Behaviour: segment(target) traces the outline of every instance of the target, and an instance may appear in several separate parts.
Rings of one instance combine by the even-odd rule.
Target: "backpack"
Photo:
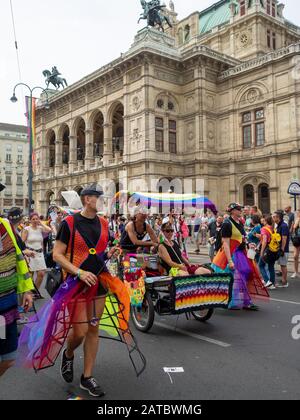
[[[268,228],[265,229],[270,233],[271,237],[271,239],[268,245],[268,249],[272,252],[276,253],[280,250],[281,240],[281,235],[278,233],[277,232],[275,228],[273,234],[272,231]]]
[[[274,229],[274,230],[273,234],[270,229],[266,228],[266,230],[270,233],[271,237],[271,239],[264,253],[264,260],[267,262],[273,262],[277,261],[280,257],[280,255],[281,235]]]

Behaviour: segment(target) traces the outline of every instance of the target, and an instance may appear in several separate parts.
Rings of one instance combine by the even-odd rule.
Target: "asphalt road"
[[[259,312],[217,310],[209,322],[204,324],[194,320],[187,320],[184,315],[177,317],[156,317],[155,324],[149,334],[135,333],[140,347],[147,359],[147,370],[137,379],[130,363],[127,351],[124,345],[107,340],[102,340],[95,370],[95,374],[107,393],[105,400],[179,400],[194,399],[198,400],[233,399],[268,399],[273,400],[300,399],[300,340],[292,339],[292,318],[296,315],[300,315],[300,280],[290,280],[290,288],[272,291],[270,301],[258,301],[260,308]],[[75,363],[75,382],[70,386],[64,383],[59,375],[59,365],[35,375],[32,371],[15,368],[11,369],[0,381],[0,399],[21,400],[67,400],[70,394],[87,398],[84,392],[79,389],[79,379],[82,372],[82,351],[78,350]],[[163,371],[165,367],[182,367],[184,372],[169,375]],[[194,261],[208,260],[201,257],[193,257]]]

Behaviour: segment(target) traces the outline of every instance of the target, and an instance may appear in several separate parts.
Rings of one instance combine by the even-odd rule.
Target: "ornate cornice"
[[[220,82],[234,76],[254,69],[279,60],[291,56],[296,55],[300,55],[300,41],[299,43],[288,46],[273,52],[271,52],[261,57],[256,58],[245,62],[239,65],[222,72],[218,79]]]

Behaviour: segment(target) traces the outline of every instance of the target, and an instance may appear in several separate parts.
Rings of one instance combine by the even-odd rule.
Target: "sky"
[[[42,71],[57,66],[63,77],[67,79],[69,85],[75,82],[113,60],[128,50],[133,42],[136,33],[146,25],[143,20],[138,26],[137,21],[142,10],[139,0],[0,0],[0,122],[26,125],[24,99],[27,89],[18,88],[16,94],[19,100],[16,105],[10,102],[14,86],[20,81],[14,41],[14,33],[11,14],[11,2],[13,8],[20,63],[21,80],[31,87],[36,86],[45,87]],[[178,17],[182,19],[195,11],[200,11],[213,4],[217,0],[173,0]],[[284,16],[300,27],[299,0],[285,0]],[[170,0],[165,0],[167,6]]]

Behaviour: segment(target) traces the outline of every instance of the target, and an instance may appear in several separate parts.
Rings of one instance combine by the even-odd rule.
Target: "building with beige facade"
[[[135,182],[137,189],[144,190],[143,182],[158,189],[157,179],[189,181],[197,193],[196,179],[204,179],[204,193],[222,210],[232,201],[258,205],[265,213],[291,202],[287,190],[290,180],[300,180],[300,28],[286,20],[283,13],[284,5],[273,0],[221,0],[206,10],[194,13],[179,21],[172,0],[167,12],[174,25],[164,33],[152,28],[145,28],[138,31],[129,50],[114,61],[60,92],[51,93],[50,110],[45,109],[41,100],[37,114],[37,170],[34,181],[34,198],[40,212],[45,213],[50,200],[63,204],[62,191],[81,188],[91,182],[115,181],[117,189],[126,188],[125,184]]]
[[[6,189],[0,193],[0,208],[2,213],[14,206],[19,207],[24,210],[28,208],[28,166],[29,146],[27,130],[27,127],[23,126],[3,123],[0,123],[0,182],[6,185]]]

